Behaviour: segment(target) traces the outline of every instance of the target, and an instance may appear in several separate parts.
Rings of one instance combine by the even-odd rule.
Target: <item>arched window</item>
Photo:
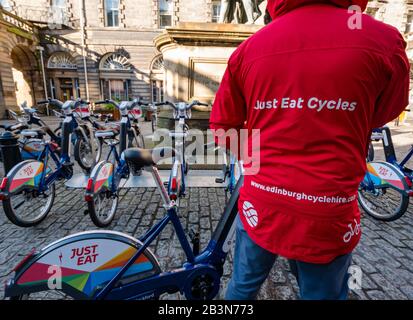
[[[165,68],[164,63],[163,56],[161,55],[159,56],[158,56],[152,61],[150,70],[154,73],[157,72],[163,72]]]
[[[72,69],[77,69],[77,65],[74,58],[68,53],[64,52],[57,52],[59,53],[55,53],[49,58],[48,63],[48,68],[53,69],[69,69],[74,70]]]
[[[102,58],[102,59],[100,63],[100,70],[103,71],[131,71],[132,67],[128,59],[124,55],[117,53],[111,53],[106,55]]]

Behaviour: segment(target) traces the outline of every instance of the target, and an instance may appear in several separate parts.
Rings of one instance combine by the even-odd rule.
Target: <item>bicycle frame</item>
[[[157,297],[161,294],[173,291],[175,292],[180,291],[188,295],[191,288],[187,288],[187,283],[189,279],[195,280],[195,275],[208,275],[213,277],[213,287],[211,292],[216,294],[218,290],[220,278],[223,272],[222,268],[230,248],[230,244],[235,231],[235,220],[238,213],[237,202],[238,204],[239,191],[244,180],[241,178],[236,187],[226,208],[223,216],[216,229],[212,238],[204,252],[195,257],[178,216],[177,206],[170,199],[156,167],[145,168],[152,173],[155,180],[167,213],[165,217],[148,231],[146,234],[139,239],[143,244],[133,256],[102,290],[98,291],[93,297],[94,300],[111,299],[137,299],[142,298],[150,293]],[[128,284],[119,288],[115,288],[116,284],[135,262],[154,241],[170,222],[171,222],[175,230],[187,260],[182,269],[164,273]]]
[[[120,132],[119,143],[112,142],[108,144],[110,147],[110,151],[107,156],[106,161],[112,163],[114,168],[113,173],[113,178],[110,185],[110,192],[116,195],[122,178],[127,177],[130,171],[129,166],[127,162],[121,158],[122,153],[126,150],[129,139],[129,134],[131,131],[136,139],[137,137],[137,133],[135,127],[131,125],[131,121],[128,112],[126,108],[121,109],[122,114],[122,118],[120,124]],[[89,180],[85,198],[87,202],[91,201],[93,198],[90,193],[92,192],[92,186],[95,181],[92,177]],[[97,164],[95,168],[98,170],[100,164]],[[119,150],[115,147],[119,144]],[[104,134],[101,138],[105,139]],[[113,156],[114,160],[110,161]],[[98,175],[99,171],[95,174]],[[96,136],[100,137],[99,134]]]
[[[44,167],[42,175],[39,186],[39,192],[46,192],[50,185],[51,185],[61,178],[69,179],[70,177],[66,175],[63,169],[63,165],[67,160],[67,158],[63,157],[59,159],[56,155],[51,149],[50,145],[47,143],[41,157]],[[49,157],[51,157],[57,166],[56,170],[46,178],[47,168]]]
[[[173,179],[179,180],[178,177],[179,173],[177,172],[180,171],[180,177],[181,175],[180,184],[180,194],[176,196],[178,197],[185,194],[186,190],[186,176],[188,163],[187,162],[185,152],[185,147],[188,128],[185,122],[185,118],[180,116],[178,124],[175,131],[170,133],[170,137],[175,139],[175,148],[181,156],[181,163],[174,160],[170,179],[169,183],[171,187]],[[169,190],[169,193],[173,193],[175,190]]]
[[[391,132],[389,127],[384,127],[373,130],[373,133],[380,134],[380,139],[382,140],[386,161],[394,165],[400,169],[410,181],[413,181],[413,171],[405,167],[406,165],[413,156],[413,146],[400,162],[398,161],[393,142]]]
[[[110,162],[110,159],[113,154],[115,161],[117,165],[116,169],[114,173],[114,178],[112,182],[111,191],[112,193],[116,193],[119,187],[121,180],[124,176],[128,174],[129,170],[129,168],[126,162],[120,158],[119,154],[116,148],[116,144],[112,144],[110,147],[111,149],[107,157],[107,161]]]

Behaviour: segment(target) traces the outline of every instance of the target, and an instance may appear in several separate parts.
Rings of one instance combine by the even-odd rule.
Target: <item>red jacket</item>
[[[359,184],[366,173],[366,152],[371,130],[396,118],[408,104],[409,74],[409,62],[405,52],[406,43],[396,29],[363,14],[361,29],[350,29],[348,21],[355,13],[348,13],[348,6],[355,4],[365,10],[368,0],[269,0],[268,8],[274,21],[244,42],[232,55],[215,100],[210,122],[212,129],[260,129],[260,153],[246,169],[245,182],[241,192],[239,205],[241,218],[250,237],[263,248],[291,259],[312,263],[329,263],[338,256],[352,252],[360,238],[360,214],[356,197]],[[251,148],[253,138],[249,135],[248,144],[243,144],[243,149]]]

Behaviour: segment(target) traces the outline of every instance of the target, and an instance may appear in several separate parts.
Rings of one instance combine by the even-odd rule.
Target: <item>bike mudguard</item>
[[[21,150],[22,158],[27,160],[32,159],[38,159],[44,150],[45,147],[42,140],[38,139],[31,139],[22,143]]]
[[[114,177],[114,165],[107,161],[102,161],[96,165],[91,174],[90,178],[92,182],[92,185],[88,187],[87,193],[96,194],[102,190],[110,190],[111,188]]]
[[[43,175],[44,163],[39,161],[32,160],[28,160],[22,162],[18,164],[11,170],[7,176],[8,181],[3,191],[6,194],[10,195],[19,193],[23,189],[31,188],[36,189],[40,184]]]
[[[406,192],[410,190],[404,175],[401,170],[392,164],[385,162],[378,161],[376,162],[371,162],[367,163],[367,173],[364,179],[364,183],[369,184],[368,176],[371,180],[375,186],[391,186],[402,191]]]
[[[17,297],[22,295],[56,289],[76,299],[91,299],[95,292],[109,282],[133,256],[142,245],[139,240],[121,233],[110,231],[93,231],[81,233],[64,238],[53,243],[26,259],[17,269],[14,278],[7,283],[5,293],[6,297]],[[129,283],[157,275],[161,273],[159,263],[153,253],[148,248],[128,270],[116,286],[122,286]],[[62,285],[56,288],[58,284]]]

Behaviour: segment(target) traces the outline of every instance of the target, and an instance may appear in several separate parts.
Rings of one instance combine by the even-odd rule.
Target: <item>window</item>
[[[66,0],[52,0],[51,3],[51,5],[52,7],[61,8],[63,9],[66,8]]]
[[[77,77],[75,80],[75,91],[77,96],[75,97],[77,98],[81,98],[81,94],[79,80]]]
[[[407,16],[406,33],[408,34],[412,32],[413,30],[412,26],[413,20],[413,11],[409,11]]]
[[[74,59],[69,53],[63,52],[57,52],[59,53],[55,53],[49,58],[48,63],[48,68],[51,69],[77,69],[77,65],[75,60]]]
[[[164,28],[170,26],[172,26],[173,6],[173,0],[159,0],[159,26],[160,28]]]
[[[55,83],[54,79],[50,79],[50,89],[51,97],[52,99],[56,99],[57,95],[56,90]]]
[[[129,80],[107,80],[105,79],[101,81],[101,85],[102,97],[105,99],[111,99],[117,101],[127,101],[131,95],[131,81]]]
[[[151,70],[150,75],[151,80],[152,102],[163,102],[164,100],[164,80],[163,82],[165,68],[164,61],[162,55],[159,55],[153,59],[150,69]]]
[[[100,63],[100,70],[103,71],[131,71],[132,67],[128,59],[124,55],[117,53],[109,53],[103,57]]]
[[[213,1],[212,4],[212,22],[217,23],[219,22],[221,9],[221,1]]]
[[[109,27],[118,27],[119,25],[119,0],[105,0],[105,18],[106,26]]]
[[[160,102],[164,102],[164,90],[163,81],[159,80],[153,80],[151,84],[152,86],[152,103]]]

